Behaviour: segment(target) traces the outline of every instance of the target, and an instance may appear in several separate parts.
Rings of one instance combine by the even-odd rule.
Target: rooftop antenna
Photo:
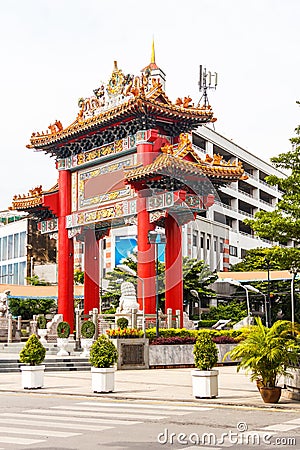
[[[201,65],[199,67],[199,80],[198,84],[199,88],[199,91],[203,93],[199,101],[197,106],[199,107],[202,99],[204,100],[204,106],[206,107],[209,105],[207,91],[209,89],[216,89],[218,80],[218,76],[217,72],[212,73],[211,71],[207,71],[207,69]]]

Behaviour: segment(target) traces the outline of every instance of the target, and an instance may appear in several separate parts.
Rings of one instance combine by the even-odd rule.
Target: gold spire
[[[151,63],[154,63],[155,65],[155,50],[154,41],[154,37],[152,41],[152,46],[151,59]]]

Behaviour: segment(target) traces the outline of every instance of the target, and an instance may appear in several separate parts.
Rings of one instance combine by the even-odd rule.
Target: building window
[[[241,249],[241,257],[242,259],[245,258],[247,251],[246,249]]]
[[[215,237],[214,242],[214,252],[217,252],[217,240]]]
[[[26,255],[26,232],[21,232],[20,235],[20,249],[19,256],[22,257]]]
[[[207,250],[210,250],[210,238],[207,238]]]
[[[7,236],[3,237],[2,242],[2,261],[8,260],[7,259],[7,237],[5,237]]]
[[[220,253],[223,253],[224,251],[224,243],[222,239],[220,242]]]
[[[14,258],[17,258],[19,255],[19,234],[14,234]]]
[[[8,238],[8,259],[12,259],[13,257],[13,235],[9,235]]]
[[[6,266],[2,266],[2,270],[1,281],[3,284],[8,284],[7,273],[7,266],[5,265]]]
[[[13,268],[13,284],[18,284],[19,275],[18,264],[19,263],[14,263]]]
[[[25,279],[26,273],[25,275],[26,266],[26,262],[20,262],[19,269],[19,283],[20,285],[24,285],[25,283]]]
[[[193,234],[193,236],[192,245],[196,247],[198,246],[198,231],[194,231]]]
[[[11,284],[13,283],[13,266],[14,265],[10,264],[8,266],[8,283]]]
[[[229,254],[232,256],[236,256],[237,258],[237,247],[233,246],[230,245],[229,248]]]
[[[201,234],[200,239],[200,246],[203,250],[204,246],[204,234]]]

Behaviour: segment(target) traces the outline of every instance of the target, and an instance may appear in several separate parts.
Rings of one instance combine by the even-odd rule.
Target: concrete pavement
[[[91,387],[91,375],[90,371],[62,372],[45,372],[44,389],[25,391],[21,386],[21,373],[0,373],[0,392],[20,393],[30,395],[65,395],[110,398],[122,400],[136,400],[186,402],[196,404],[250,407],[300,410],[300,402],[287,398],[284,392],[277,405],[263,403],[255,384],[242,372],[237,373],[236,366],[222,366],[217,368],[219,372],[219,396],[214,399],[195,399],[192,394],[191,368],[137,370],[117,370],[115,377],[115,391],[107,394],[101,394],[93,393]]]

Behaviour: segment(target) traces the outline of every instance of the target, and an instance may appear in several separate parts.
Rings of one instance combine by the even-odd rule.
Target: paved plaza
[[[211,404],[266,408],[293,409],[300,409],[300,402],[288,398],[284,391],[278,405],[264,404],[254,383],[241,370],[238,374],[236,366],[222,366],[217,368],[219,372],[219,396],[214,399],[195,399],[192,394],[191,368],[137,370],[116,370],[115,392],[106,394],[96,394],[91,391],[91,373],[87,371],[67,371],[45,372],[44,389],[26,391],[21,386],[21,373],[0,373],[0,392],[22,392],[30,395],[39,394],[50,394],[78,396],[104,397],[118,399],[160,400]]]

